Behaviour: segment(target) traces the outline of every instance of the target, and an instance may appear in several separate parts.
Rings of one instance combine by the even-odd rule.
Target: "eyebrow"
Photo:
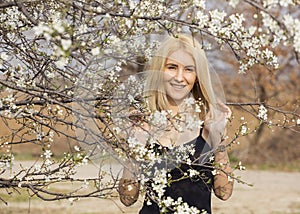
[[[196,67],[193,65],[188,65],[184,67],[187,68],[191,68],[195,69]]]
[[[178,64],[170,63],[168,63],[164,66],[174,66],[178,67]],[[190,68],[194,68],[195,70],[195,66],[193,65],[188,65],[183,67],[188,68],[186,67]]]
[[[165,66],[179,66],[176,64],[172,63],[169,63],[165,64]]]

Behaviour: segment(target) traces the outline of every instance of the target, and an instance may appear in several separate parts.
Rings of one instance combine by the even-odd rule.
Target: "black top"
[[[196,207],[200,212],[204,209],[207,213],[211,213],[211,192],[213,184],[212,165],[210,161],[205,161],[202,159],[201,163],[206,162],[203,164],[195,164],[196,162],[199,163],[199,158],[201,154],[209,152],[210,148],[201,135],[202,129],[198,137],[184,145],[190,144],[191,145],[195,144],[195,151],[194,155],[190,155],[190,159],[192,160],[192,164],[188,165],[184,163],[178,165],[169,171],[172,179],[171,184],[165,188],[164,197],[169,196],[175,200],[177,200],[179,197],[190,206]],[[151,186],[151,180],[147,184],[145,200],[142,208],[139,213],[142,214],[160,214],[160,209],[157,203],[153,201],[150,197],[152,191]],[[190,169],[198,170],[199,174],[200,175],[196,176],[182,179],[183,174]],[[174,213],[175,211],[170,207],[166,213]],[[147,205],[147,201],[151,200],[151,205]]]

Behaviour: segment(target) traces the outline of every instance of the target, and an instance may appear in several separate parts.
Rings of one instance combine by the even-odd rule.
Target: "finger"
[[[227,111],[228,107],[222,102],[220,101],[219,100],[218,105],[220,109],[220,110]]]
[[[218,104],[220,108],[220,110],[226,114],[226,118],[230,118],[232,114],[232,112],[230,108],[222,102],[219,102]]]
[[[210,110],[209,110],[205,117],[205,121],[207,121],[211,120],[212,117],[211,112]]]
[[[226,106],[228,109],[228,118],[231,118],[232,114],[232,113],[231,109],[227,106]]]

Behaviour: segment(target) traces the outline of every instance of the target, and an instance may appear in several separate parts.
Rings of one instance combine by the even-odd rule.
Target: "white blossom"
[[[245,124],[241,126],[240,131],[241,135],[243,135],[247,134],[248,129],[246,125]]]
[[[46,175],[44,176],[45,182],[50,182],[51,180],[50,176],[48,175]]]
[[[241,62],[240,63],[239,69],[238,73],[241,74],[245,74],[247,69],[248,69],[248,68],[247,64],[245,64]]]
[[[48,159],[52,156],[52,154],[51,150],[45,150],[44,155],[45,158]]]
[[[266,7],[274,7],[277,3],[278,5],[278,1],[280,0],[264,0],[263,2],[263,6]]]
[[[53,138],[54,136],[54,132],[53,131],[49,131],[49,137]]]
[[[34,166],[34,170],[38,172],[42,171],[41,170],[41,164],[36,163]]]
[[[122,71],[122,67],[118,65],[116,65],[114,69],[116,69],[114,70],[118,72]]]
[[[44,163],[46,167],[50,167],[48,166],[52,165],[52,161],[50,159],[46,159]]]
[[[58,68],[62,69],[66,66],[68,62],[68,58],[62,57],[60,58],[58,58],[60,59],[56,61],[55,64]]]
[[[81,34],[86,33],[88,30],[88,26],[85,24],[81,24],[81,25],[77,27],[78,33]]]
[[[264,120],[262,121],[266,121],[268,116],[267,113],[268,112],[266,108],[262,105],[260,105],[258,113],[258,115],[257,115],[259,119]]]
[[[217,9],[210,11],[209,12],[211,16],[212,22],[212,24],[216,24],[216,23],[218,24],[224,21],[225,18],[227,14],[225,13],[227,12],[221,11],[220,11]]]
[[[55,73],[54,72],[46,71],[45,74],[48,78],[54,78],[55,77]]]
[[[206,0],[194,0],[194,5],[200,8],[205,9],[206,8],[205,3],[206,5]]]
[[[69,198],[68,200],[72,203],[77,199],[75,198]]]
[[[82,186],[83,189],[87,189],[89,185],[89,181],[85,179],[84,180]]]
[[[166,125],[167,123],[167,112],[165,111],[155,111],[152,116],[152,118],[151,118],[154,125]]]
[[[241,170],[245,170],[246,168],[244,165],[243,167],[241,162],[240,160],[237,166],[238,169]]]
[[[264,26],[271,30],[271,32],[278,32],[280,29],[277,22],[272,18],[269,14],[262,11],[261,14],[263,19],[262,21]]]
[[[215,168],[212,172],[212,175],[216,175],[217,174],[217,170]]]
[[[238,6],[239,0],[230,0],[229,3],[229,5],[233,7],[234,9],[236,6],[237,4]]]
[[[154,182],[151,184],[152,186],[153,191],[157,194],[158,198],[162,198],[164,194],[165,190],[165,186],[166,187],[168,182],[167,179],[167,173],[165,169],[161,169],[163,170],[155,170],[155,174],[153,180]]]
[[[129,76],[127,82],[128,80],[128,84],[134,84],[137,80],[135,76],[133,75],[131,75]]]
[[[76,145],[74,147],[75,151],[79,152],[80,151],[80,147]]]
[[[205,121],[203,121],[198,118],[194,116],[188,115],[186,119],[186,128],[190,130],[193,130],[201,128],[204,122]]]
[[[56,111],[58,116],[62,116],[63,114],[63,109],[61,109],[59,105],[56,105]]]
[[[43,136],[42,135],[41,133],[37,133],[36,135],[36,139],[39,141],[41,141]]]
[[[242,30],[244,29],[243,24],[243,23],[245,20],[244,16],[242,15],[244,14],[233,14],[229,16],[229,20],[230,19],[232,23],[231,24],[231,30],[234,32],[238,32],[236,31]]]
[[[279,0],[279,4],[284,7],[288,7],[290,5],[288,4],[293,5],[294,5],[293,0]]]
[[[73,42],[69,39],[62,39],[61,42],[63,50],[69,50],[70,46],[71,48],[72,43]]]
[[[200,174],[199,171],[193,169],[189,169],[188,172],[189,172],[189,176],[192,177],[198,176]]]
[[[293,45],[295,49],[299,54],[300,52],[300,21],[299,19],[295,19],[294,22],[293,28],[292,32],[294,32],[294,39],[293,43],[294,43]]]
[[[201,112],[201,108],[199,104],[196,104],[195,107],[195,111],[196,113],[200,113]]]
[[[100,54],[100,48],[98,47],[96,47],[92,49],[91,52],[93,56],[96,56]]]
[[[196,11],[195,18],[198,22],[198,26],[199,28],[203,28],[204,26],[208,24],[209,18],[209,16],[204,13],[205,12],[198,10],[200,11]]]
[[[64,33],[65,31],[65,29],[62,22],[61,21],[57,21],[53,23],[53,30],[54,28],[57,32],[61,33]]]
[[[189,97],[185,99],[184,98],[184,102],[187,107],[192,106],[195,102],[194,98],[193,97]]]
[[[138,3],[134,1],[129,1],[129,8],[132,10],[137,7]]]
[[[87,165],[88,163],[88,156],[84,156],[84,157],[81,162],[82,164],[83,165]]]
[[[140,145],[142,144],[134,137],[129,137],[127,141],[130,148],[133,148]]]
[[[8,58],[8,54],[4,52],[3,51],[0,55],[0,59],[5,60],[9,59]]]
[[[172,203],[173,205],[174,199],[172,197],[168,196],[167,198],[166,196],[166,200],[165,198],[163,202],[166,207],[171,207]]]

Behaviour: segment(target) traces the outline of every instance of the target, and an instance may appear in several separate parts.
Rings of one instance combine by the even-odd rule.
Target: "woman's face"
[[[189,94],[193,87],[197,77],[196,72],[196,68],[195,63],[191,55],[183,50],[177,50],[170,55],[166,60],[164,71],[164,84],[167,95],[170,103],[179,105]]]

